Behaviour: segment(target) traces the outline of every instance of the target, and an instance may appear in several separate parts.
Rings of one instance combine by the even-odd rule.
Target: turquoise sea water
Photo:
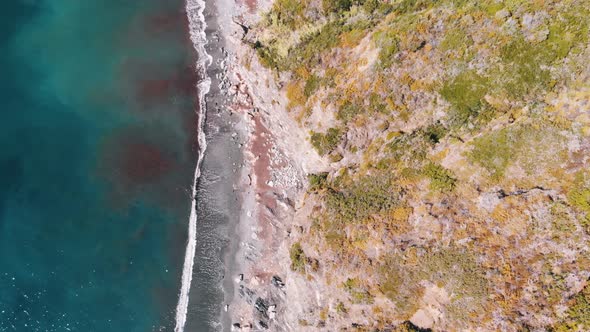
[[[190,210],[189,191],[196,162],[195,78],[191,67],[194,61],[187,35],[183,0],[156,0],[129,1],[115,0],[15,0],[4,2],[0,14],[0,109],[2,113],[0,124],[0,331],[167,331],[172,329],[186,241],[186,226]]]

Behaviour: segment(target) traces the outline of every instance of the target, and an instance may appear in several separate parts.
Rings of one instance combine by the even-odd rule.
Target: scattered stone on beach
[[[264,315],[267,315],[269,308],[269,303],[265,300],[259,297],[258,299],[257,297],[255,304],[254,303],[254,308],[259,312]]]
[[[273,320],[276,316],[276,305],[270,305],[268,308],[267,314],[270,320]]]
[[[261,320],[262,321],[258,321],[257,326],[257,328],[262,329],[268,329],[269,327],[267,323]]]
[[[271,279],[271,284],[279,288],[283,288],[285,285],[281,278],[275,275]]]

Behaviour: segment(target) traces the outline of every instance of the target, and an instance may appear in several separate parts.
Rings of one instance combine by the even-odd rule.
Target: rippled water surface
[[[4,2],[0,15],[0,72],[2,76],[0,92],[0,233],[0,331],[167,331],[172,329],[185,247],[191,183],[197,156],[196,135],[194,58],[187,31],[183,0],[156,0],[129,1],[111,0],[16,0]]]

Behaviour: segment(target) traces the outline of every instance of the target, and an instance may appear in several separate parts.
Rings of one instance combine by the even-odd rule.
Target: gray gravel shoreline
[[[197,182],[197,247],[194,263],[193,278],[190,293],[187,321],[185,331],[197,332],[229,330],[231,326],[228,316],[224,309],[226,302],[233,297],[233,284],[230,277],[239,240],[236,231],[240,209],[239,197],[235,187],[242,161],[241,143],[242,135],[236,130],[241,120],[240,116],[228,109],[230,99],[227,92],[229,87],[226,77],[227,67],[227,54],[224,47],[225,41],[219,30],[216,1],[206,1],[206,7],[204,11],[207,27],[205,31],[207,36],[206,52],[213,58],[207,70],[211,83],[210,89],[205,98],[206,106],[206,117],[203,129],[207,138],[207,146],[201,167],[201,176]]]

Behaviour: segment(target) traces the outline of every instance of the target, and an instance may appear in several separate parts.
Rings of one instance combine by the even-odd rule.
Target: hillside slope
[[[328,172],[309,174],[308,190],[297,226],[299,230],[286,239],[291,259],[291,277],[330,295],[301,310],[293,317],[302,330],[373,330],[429,328],[435,331],[481,330],[590,331],[590,158],[590,50],[589,46],[590,0],[536,1],[407,0],[386,2],[374,0],[276,0],[262,18],[246,32],[243,40],[259,55],[257,61],[268,69],[288,99],[287,112],[309,135],[308,139],[329,166]]]

